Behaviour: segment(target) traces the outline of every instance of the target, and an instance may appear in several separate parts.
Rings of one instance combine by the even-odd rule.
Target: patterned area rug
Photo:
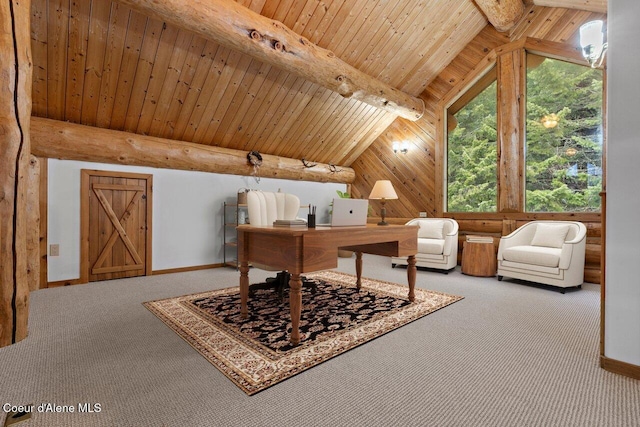
[[[363,278],[360,293],[355,289],[355,276],[332,271],[304,275],[317,283],[316,293],[303,287],[303,302],[300,325],[301,343],[294,347],[289,344],[290,318],[288,302],[282,303],[275,290],[258,290],[248,303],[249,315],[247,319],[241,319],[239,287],[235,287],[149,302],[143,304],[246,393],[252,395],[305,370],[461,299],[461,297],[415,288],[416,300],[412,304],[407,300],[408,288],[404,285]]]

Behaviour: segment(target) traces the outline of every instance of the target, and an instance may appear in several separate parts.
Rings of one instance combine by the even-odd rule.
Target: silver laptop
[[[335,198],[333,201],[331,220],[331,226],[363,226],[367,224],[368,204],[370,203],[365,199],[353,199]]]

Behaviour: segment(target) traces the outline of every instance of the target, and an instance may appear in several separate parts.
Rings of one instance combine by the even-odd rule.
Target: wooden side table
[[[482,277],[491,277],[495,276],[497,269],[497,259],[493,239],[491,238],[483,240],[474,240],[474,238],[467,239],[463,244],[462,263],[461,270],[463,274]]]

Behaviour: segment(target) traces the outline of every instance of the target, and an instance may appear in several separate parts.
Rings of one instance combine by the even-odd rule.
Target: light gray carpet
[[[492,278],[471,278],[457,271],[448,275],[418,270],[417,286],[463,296],[463,300],[313,368],[256,395],[246,395],[144,307],[141,302],[238,284],[238,273],[230,268],[112,281],[32,292],[29,338],[15,345],[0,349],[0,403],[51,403],[76,407],[78,403],[100,403],[101,413],[35,413],[31,420],[17,426],[485,426],[640,426],[640,382],[599,369],[599,286],[586,283],[580,291],[561,294],[555,291]],[[364,256],[364,275],[406,284],[406,269],[391,269],[388,257]],[[354,259],[340,259],[340,271],[354,273]],[[253,269],[250,274],[252,281],[267,277],[268,273]]]

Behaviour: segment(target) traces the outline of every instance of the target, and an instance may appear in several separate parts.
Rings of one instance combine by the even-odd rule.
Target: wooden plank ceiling
[[[32,0],[33,115],[92,126],[235,149],[348,166],[395,120],[396,116],[355,100],[350,100],[310,82],[161,21],[149,18],[118,3],[104,0]],[[486,25],[487,20],[471,0],[238,0],[240,4],[264,16],[279,21],[317,45],[333,52],[346,63],[388,84],[414,96],[420,95],[430,83]]]

